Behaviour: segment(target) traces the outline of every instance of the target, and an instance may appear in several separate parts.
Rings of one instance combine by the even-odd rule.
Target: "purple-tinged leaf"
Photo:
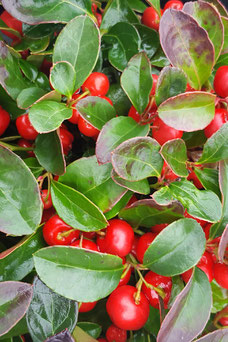
[[[164,319],[157,337],[157,342],[170,342],[177,341],[190,342],[202,332],[210,316],[212,304],[212,297],[210,284],[206,275],[204,272],[197,268],[196,268],[193,275],[183,290],[177,297],[172,307]]]
[[[32,298],[32,285],[26,283],[10,281],[0,282],[0,336],[5,334],[20,321],[27,311]]]
[[[122,117],[117,117],[112,119],[104,125],[98,137],[96,145],[96,154],[98,163],[103,164],[111,162],[111,152],[118,146],[123,142],[131,138],[139,136],[147,136],[150,128],[149,125],[139,125],[136,121],[129,117],[124,117],[120,116]]]
[[[228,225],[226,225],[226,228],[224,230],[219,243],[218,252],[219,261],[222,263],[223,263],[226,250],[228,243]]]
[[[205,0],[205,1],[210,3],[216,7],[221,15],[226,16],[228,16],[228,11],[227,11],[225,6],[224,6],[220,0]]]
[[[195,342],[227,342],[228,340],[228,329],[220,329],[201,337],[201,338],[196,340]]]
[[[154,139],[150,137],[137,137],[128,140],[119,145],[111,154],[111,158],[113,167],[116,173],[122,178],[129,181],[138,181],[150,177],[154,176],[158,177],[160,176],[163,164],[163,160],[159,152],[160,146],[158,142]]]
[[[149,97],[152,87],[151,65],[149,60],[147,56],[144,52],[141,52],[131,58],[126,68],[123,72],[121,78],[121,85],[123,89],[129,98],[131,102],[140,115],[145,110],[149,102]]]
[[[91,0],[68,0],[67,2],[63,0],[41,0],[37,2],[37,0],[30,0],[29,2],[26,0],[17,0],[15,5],[15,0],[3,0],[2,3],[3,7],[14,17],[23,22],[30,24],[50,23],[67,22],[77,16],[83,14],[87,14],[92,15],[91,6]]]
[[[68,330],[66,328],[65,330],[51,337],[44,341],[47,342],[75,342],[75,341]]]
[[[220,14],[219,13],[215,6],[211,5],[204,1],[199,1],[195,2],[189,2],[184,4],[183,11],[192,16],[198,23],[202,27],[207,31],[208,35],[214,46],[215,52],[215,61],[217,60],[221,52],[223,46],[224,36],[224,29]]]
[[[189,92],[187,93],[181,94],[174,97],[170,98],[161,104],[158,109],[159,116],[167,125],[176,129],[188,132],[196,131],[204,129],[212,120],[214,116],[215,112],[215,96],[206,92]]]
[[[159,28],[161,44],[164,51],[171,64],[183,70],[187,74],[189,83],[195,90],[200,90],[202,86],[208,79],[211,73],[214,63],[214,47],[210,40],[206,31],[198,25],[194,18],[184,12],[172,9],[167,9],[164,13],[161,19]]]
[[[120,177],[113,169],[112,172],[112,178],[114,182],[122,187],[123,187],[136,193],[138,193],[146,195],[150,193],[150,188],[149,183],[147,179],[143,179],[138,181],[128,181]]]
[[[164,144],[163,145],[160,152],[163,157],[172,170],[175,174],[181,177],[186,177],[188,176],[188,172],[186,167],[187,155],[187,149],[184,141],[180,139],[176,139],[168,141]]]
[[[227,54],[228,52],[228,18],[226,17],[222,17],[222,21],[224,28],[224,42],[221,54],[224,55],[222,54]],[[225,63],[224,65],[226,65]]]

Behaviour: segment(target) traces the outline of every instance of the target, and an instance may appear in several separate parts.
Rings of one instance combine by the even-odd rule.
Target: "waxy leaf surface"
[[[73,334],[74,340],[76,342],[95,342],[98,340],[96,340],[91,336],[87,333],[81,328],[77,325],[75,329],[74,330]]]
[[[17,98],[17,105],[18,107],[23,109],[27,109],[44,95],[45,95],[46,91],[44,89],[36,87],[30,87],[32,88],[27,88],[21,91]]]
[[[201,338],[196,340],[196,342],[227,342],[228,338],[228,329],[220,329],[201,337]]]
[[[98,324],[91,322],[78,322],[77,325],[79,327],[92,337],[96,339],[97,338],[100,336],[102,329],[102,327]]]
[[[219,186],[218,181],[219,177],[219,173],[217,169],[206,168],[200,169],[202,168],[195,167],[194,170],[195,173],[201,183],[206,190],[210,190],[216,193],[219,198],[221,198],[221,195]]]
[[[227,56],[226,54],[228,53],[228,18],[226,17],[222,17],[222,23],[224,27],[224,42],[221,54],[223,55],[224,54]],[[227,65],[225,62],[224,65]]]
[[[114,255],[102,254],[73,247],[58,246],[54,247],[50,247],[40,250],[34,254],[34,261],[36,270],[41,280],[50,288],[55,292],[67,298],[81,302],[92,302],[105,297],[113,291],[117,287],[123,270],[122,259]]]
[[[193,219],[184,218],[172,223],[163,230],[156,238],[146,251],[144,256],[143,263],[144,265],[156,273],[166,276],[172,276],[183,273],[198,263],[204,252],[206,244],[205,234],[204,233],[201,226]]]
[[[42,206],[37,182],[31,172],[22,159],[12,152],[4,147],[0,146],[0,205],[1,209],[0,218],[0,231],[4,232],[4,233],[18,236],[32,234],[35,230],[41,219],[41,208]]]
[[[144,194],[146,195],[150,193],[150,188],[149,183],[147,179],[143,179],[138,181],[128,181],[120,177],[113,169],[112,172],[112,179],[113,179],[115,183],[132,191],[137,193]]]
[[[44,341],[47,342],[75,342],[75,341],[68,330],[66,328],[65,330],[59,333],[54,335],[55,336],[50,337],[46,340]]]
[[[107,226],[107,222],[105,218],[99,208],[86,197],[81,193],[69,187],[58,182],[53,181],[51,189],[52,202],[58,214],[63,220],[65,222],[74,228],[84,231],[94,231],[102,229]]]
[[[75,91],[76,73],[74,69],[74,68],[69,62],[63,61],[64,62],[59,62],[54,65],[51,70],[50,77],[50,81],[53,88],[61,94],[66,95],[69,99]]]
[[[158,334],[157,339],[158,342],[173,342],[173,338],[176,341],[191,341],[202,332],[209,318],[212,305],[212,298],[210,284],[206,275],[204,272],[197,268],[196,268],[193,276],[180,294],[179,294],[170,310],[162,323],[161,328]]]
[[[188,132],[196,131],[204,129],[212,120],[214,116],[215,112],[215,96],[211,94],[204,92],[188,92],[190,93],[181,94],[167,100],[160,105],[158,109],[159,117],[169,126],[174,128],[178,130],[182,130]]]
[[[184,141],[180,139],[176,139],[168,141],[164,144],[163,145],[161,149],[161,154],[171,168],[175,174],[181,177],[186,177],[188,176],[188,172],[186,168],[187,154],[187,149]]]
[[[170,61],[172,65],[181,69],[185,72],[188,77],[189,84],[196,90],[200,90],[205,81],[207,81],[211,73],[214,62],[214,48],[210,40],[206,31],[198,25],[195,19],[182,11],[178,11],[173,9],[167,9],[161,18],[159,30],[161,43],[163,49],[167,57]]]
[[[134,25],[137,30],[139,34],[141,39],[140,44],[140,51],[144,51],[149,59],[151,59],[155,54],[159,47],[159,37],[158,32],[157,32],[149,27],[140,24],[136,24]]]

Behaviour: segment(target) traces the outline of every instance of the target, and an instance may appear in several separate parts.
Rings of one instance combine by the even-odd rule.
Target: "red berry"
[[[156,234],[160,233],[163,229],[167,227],[169,224],[165,223],[166,224],[158,224],[151,227],[151,232]]]
[[[148,7],[143,13],[142,20],[142,24],[143,24],[157,31],[159,30],[159,26],[160,18],[158,14],[152,7]]]
[[[225,289],[228,289],[228,265],[221,263],[217,263],[215,264],[214,265],[214,277],[216,281],[219,285]]]
[[[42,191],[41,189],[41,198],[43,203],[44,209],[45,210],[46,210],[52,207],[53,203],[52,205],[51,193],[49,191],[49,195],[48,192],[48,190],[47,189],[43,189]],[[46,196],[48,195],[48,197]]]
[[[106,100],[107,101],[113,106],[113,103],[111,99],[105,96],[103,96],[99,95],[99,97]]]
[[[152,74],[153,83],[152,88],[150,94],[151,95],[155,95],[156,89],[158,78],[159,76],[156,74]]]
[[[131,107],[128,113],[128,116],[132,118],[137,122],[140,122],[141,118],[141,115],[139,114],[134,106],[131,106]]]
[[[79,120],[80,115],[77,109],[76,108],[77,103],[75,103],[71,106],[73,107],[72,112],[72,116],[69,120],[68,118],[68,121],[74,124],[77,124],[78,122],[78,118]]]
[[[209,223],[204,226],[204,231],[206,239],[207,241],[209,239],[210,235],[210,229],[212,225],[213,224]]]
[[[106,308],[109,316],[112,321],[115,325],[121,329],[128,330],[137,330],[142,328],[145,324],[149,316],[150,307],[147,299],[141,291],[140,296],[138,302],[135,298],[137,291],[135,287],[128,285],[124,285],[114,290],[109,297],[106,304]]]
[[[146,251],[154,239],[156,238],[157,234],[154,234],[150,232],[148,232],[141,236],[138,242],[137,249],[136,248],[137,258],[140,263],[144,263],[143,262],[144,255]]]
[[[88,137],[97,137],[100,131],[90,124],[80,116],[78,120],[78,128],[82,134],[83,134]]]
[[[91,8],[93,13],[95,14],[97,10],[97,4],[93,3],[92,4],[92,8]]]
[[[228,96],[228,66],[226,65],[219,67],[215,75],[214,82],[214,89],[218,96],[224,98]]]
[[[162,145],[166,142],[174,139],[181,138],[183,134],[183,131],[177,130],[167,125],[157,116],[154,120],[153,122],[152,133],[153,138],[156,139],[159,144]]]
[[[121,286],[125,285],[129,282],[131,275],[131,267],[130,267],[125,275],[126,267],[124,270],[122,274],[121,278],[119,282],[118,287]],[[126,264],[126,261],[125,257],[122,257],[122,261],[123,259],[122,263],[124,266],[125,264],[127,265],[129,264]],[[123,276],[124,274],[124,278]]]
[[[207,223],[208,225],[208,222],[198,218],[196,218],[191,215],[186,211],[188,210],[185,210],[184,215],[185,218],[191,218],[197,221],[201,226],[202,227],[204,227]]]
[[[106,337],[108,342],[125,342],[127,339],[127,334],[126,330],[121,329],[115,326],[116,325],[112,325],[107,329],[106,333]]]
[[[104,338],[98,338],[97,341],[102,342],[109,342]]]
[[[187,283],[191,277],[193,270],[194,269],[190,269],[181,274],[181,277],[185,283]]]
[[[221,316],[221,312],[223,315],[219,320],[218,322],[222,325],[224,326],[228,326],[228,306],[226,306],[223,310],[217,313],[216,316],[219,315]]]
[[[8,112],[6,111],[0,106],[0,137],[3,134],[8,127],[10,123],[10,116]]]
[[[101,14],[97,12],[95,15],[97,19],[97,23],[98,27],[100,27],[102,22],[102,15]]]
[[[195,89],[191,87],[189,83],[187,83],[186,90],[185,89],[186,92],[195,91]]]
[[[56,214],[55,208],[53,207],[49,208],[51,209],[43,210],[43,213],[41,223],[43,223],[47,222],[50,218]]]
[[[197,263],[197,267],[204,271],[208,278],[209,282],[211,282],[212,281],[214,276],[213,271],[213,259],[211,255],[211,254],[206,251],[205,251],[198,264]]]
[[[67,129],[60,127],[59,132],[61,142],[63,149],[64,154],[67,155],[70,151],[72,148],[72,143],[74,139],[74,137]]]
[[[96,306],[97,302],[96,300],[95,302],[93,302],[81,303],[79,310],[79,312],[88,312],[90,311]]]
[[[182,10],[183,6],[183,3],[181,1],[177,0],[171,0],[167,2],[164,8],[164,11],[169,8],[177,10]]]
[[[96,234],[96,232],[83,232],[83,237],[84,237],[91,240],[91,239],[95,238]]]
[[[23,138],[29,140],[35,140],[38,134],[39,133],[35,130],[30,121],[29,118],[28,114],[25,114],[18,117],[17,116],[16,122],[16,126],[19,133],[22,137]]]
[[[104,236],[102,236],[98,235],[96,241],[97,247],[99,252],[104,253],[106,253],[106,240]]]
[[[45,240],[48,245],[69,245],[75,240],[79,237],[79,231],[75,230],[71,232],[67,235],[67,232],[72,230],[72,227],[65,223],[58,215],[55,215],[49,219],[46,223],[43,228],[43,235]],[[66,236],[62,236],[61,234],[65,234],[66,232]]]
[[[140,238],[138,235],[134,235],[134,238],[132,248],[130,253],[136,258],[137,258],[137,248],[138,242]]]
[[[17,144],[18,146],[26,148],[33,147],[33,144],[29,141],[25,139],[19,139],[17,142]],[[31,157],[35,157],[35,155],[33,151],[27,151],[27,154]]]
[[[97,245],[92,241],[85,239],[82,240],[82,243],[80,247],[80,239],[79,239],[75,241],[70,245],[72,246],[79,247],[90,250],[97,251],[98,251]]]
[[[105,95],[106,95],[109,89],[109,81],[107,76],[103,73],[98,72],[94,72],[90,74],[90,75],[86,80],[82,86],[82,91],[84,92],[89,89],[90,95],[94,96]]]
[[[158,287],[158,286],[164,290],[165,294],[164,302],[164,306],[167,310],[169,300],[171,295],[172,285],[172,279],[169,277],[162,276],[155,273],[151,271],[150,271],[145,275],[144,279],[145,277],[146,282],[154,286],[154,287]],[[148,299],[150,303],[150,305],[156,308],[159,308],[159,298],[158,294],[155,290],[151,289],[144,284],[142,286],[142,290]]]
[[[187,180],[192,181],[195,186],[199,189],[204,189],[204,188],[201,182],[200,181],[192,168],[189,168],[190,173],[189,174],[187,178]]]
[[[179,176],[175,174],[165,161],[164,162],[164,163],[161,174],[161,178],[163,178],[170,181],[174,181],[178,179],[176,178],[179,178]]]
[[[226,109],[220,108],[216,108],[215,111],[215,115],[213,119],[210,123],[204,130],[205,135],[208,139],[209,138],[225,123],[226,123],[226,121],[228,113]]]
[[[127,207],[131,206],[133,203],[137,202],[137,199],[135,195],[133,195],[130,199],[126,206]]]
[[[11,15],[11,14],[6,11],[4,11],[1,15],[0,17],[4,22],[7,26],[17,31],[22,35],[22,22],[18,20],[12,16]],[[2,30],[5,35],[13,39],[17,38],[18,40],[18,37],[13,34],[13,33]]]

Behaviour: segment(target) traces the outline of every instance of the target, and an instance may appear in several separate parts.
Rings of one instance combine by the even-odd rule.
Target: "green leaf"
[[[35,142],[35,147],[34,152],[41,166],[43,166],[45,170],[56,175],[60,175],[64,173],[65,171],[65,166],[66,168],[62,147],[59,136],[58,136],[57,132],[51,132],[46,134],[38,135]],[[48,154],[47,151],[47,146],[48,148]]]
[[[161,18],[159,30],[161,43],[163,49],[167,57],[170,61],[172,65],[181,69],[187,74],[189,83],[195,90],[200,90],[202,86],[208,79],[211,73],[214,63],[214,48],[212,43],[208,36],[207,32],[201,27],[197,23],[194,18],[182,11],[177,11],[173,9],[167,9]]]
[[[107,98],[108,97],[112,100],[113,104],[114,107],[119,116],[123,116],[127,114],[131,106],[131,104],[127,96],[121,87],[120,84],[116,83],[115,84],[111,84],[109,90],[107,94]]]
[[[120,210],[124,208],[127,205],[133,194],[132,191],[127,191],[121,198],[113,207],[112,209],[104,214],[107,220],[109,220],[119,214]]]
[[[1,297],[0,304],[0,336],[4,335],[14,327],[21,319],[25,314],[31,301],[32,297],[32,285],[25,283],[12,281],[0,282],[0,299]]]
[[[10,27],[1,19],[0,20],[0,30],[4,32],[3,33],[6,31],[7,32],[9,32],[18,37],[21,38],[21,37],[20,33],[16,30]]]
[[[216,193],[216,194],[220,199],[221,195],[218,182],[218,171],[217,169],[205,168],[201,169],[196,167],[195,169],[194,167],[194,171],[198,179],[199,179],[203,186],[206,190],[210,190]]]
[[[169,308],[171,308],[176,298],[180,293],[183,289],[184,287],[184,283],[180,276],[175,276],[173,277],[172,278],[172,285],[171,296],[168,304]]]
[[[224,27],[224,42],[221,54],[227,54],[228,52],[228,18],[224,17],[220,18],[222,19],[222,23]]]
[[[42,206],[37,182],[31,172],[22,159],[12,152],[4,147],[0,146],[0,168],[1,172],[0,189],[0,205],[1,209],[0,218],[1,226],[0,230],[5,233],[18,236],[32,234],[35,230],[41,219],[41,208]]]
[[[74,329],[73,335],[75,342],[95,342],[98,340],[96,340],[88,334],[82,329],[78,326],[76,326],[75,331]]]
[[[49,45],[50,41],[50,37],[46,36],[39,39],[36,39],[25,37],[22,38],[21,42],[14,47],[15,50],[20,52],[28,49],[32,52],[30,53],[38,54],[46,50]]]
[[[145,125],[141,126],[136,123],[136,121],[129,117],[117,117],[112,119],[104,125],[98,137],[96,145],[96,153],[97,159],[100,164],[104,164],[111,161],[111,152],[118,146],[123,142],[131,138],[139,136],[146,136],[149,131],[149,125]]]
[[[79,16],[70,21],[64,28],[59,35],[57,39],[54,47],[53,58],[53,62],[56,63],[61,61],[65,61],[70,63],[75,70],[76,74],[76,81],[74,86],[74,90],[78,89],[83,83],[90,74],[96,64],[98,58],[100,47],[100,34],[98,29],[94,22],[87,16]]]
[[[220,221],[212,226],[210,230],[210,236],[212,239],[218,236],[221,236],[227,224],[228,220],[228,160],[224,160],[219,163],[219,185],[222,196],[222,215]]]
[[[127,67],[128,62],[134,55],[138,53],[140,41],[140,37],[138,32],[133,25],[126,22],[120,22],[113,26],[112,26],[108,33],[103,36],[103,40],[110,45],[108,52],[108,59],[112,66],[121,71],[123,71],[125,67]],[[120,0],[115,0],[118,1]]]
[[[137,137],[125,141],[116,148],[111,154],[112,164],[115,171],[120,177],[126,180],[131,181],[136,181],[144,179],[148,177],[154,176],[158,177],[160,176],[163,164],[163,160],[159,152],[160,146],[154,138],[148,137]]]
[[[138,181],[128,181],[118,176],[118,175],[113,169],[112,171],[112,178],[116,184],[117,184],[128,189],[129,190],[133,191],[133,192],[142,194],[147,195],[150,193],[150,187],[149,183],[147,179],[143,179]]]
[[[191,148],[201,146],[205,143],[207,139],[204,133],[204,130],[199,130],[201,131],[189,132],[184,132],[182,138],[185,142],[188,149]]]
[[[35,86],[37,86],[47,91],[50,91],[50,85],[49,80],[45,74],[43,72],[39,72],[37,77],[34,83],[35,83]]]
[[[85,195],[85,196],[95,204],[104,212],[111,210],[114,205],[119,201],[126,192],[126,189],[122,188],[122,187],[115,184],[111,177],[112,164],[99,165],[97,161],[96,156],[91,156],[91,157],[79,159],[67,166],[65,174],[59,178],[59,182],[60,182],[71,187]]]
[[[158,109],[159,116],[167,125],[176,129],[186,131],[188,132],[201,130],[205,128],[212,120],[214,116],[215,112],[215,96],[209,93],[205,92],[188,92],[190,93],[181,94],[171,98],[167,100],[160,105]]]
[[[165,187],[158,191],[153,194],[153,198],[159,203],[162,204],[164,203],[161,199],[159,192],[161,192],[165,195],[162,197],[169,195],[174,198],[181,202],[186,209],[189,214],[195,217],[211,222],[216,222],[220,220],[222,212],[222,208],[221,203],[218,197],[214,192],[206,190],[202,191],[198,190],[191,182],[184,179],[177,182],[170,183],[169,188]],[[169,191],[167,194],[167,189]]]
[[[228,65],[228,52],[223,55],[220,55],[220,56],[217,61],[216,65],[214,67],[215,70],[217,71],[218,68],[225,65]]]
[[[181,177],[186,177],[188,176],[188,172],[186,167],[187,155],[187,149],[184,141],[180,139],[175,139],[173,140],[167,141],[162,147],[160,152],[162,156],[175,174]]]
[[[197,265],[205,250],[206,242],[205,235],[199,223],[192,219],[184,218],[170,224],[158,235],[146,251],[144,257],[143,262],[144,266],[156,273],[166,276],[172,276],[180,274]]]
[[[228,333],[228,329],[220,329],[213,332],[206,335],[205,335],[199,339],[196,340],[196,342],[210,342],[214,341],[215,342],[225,342],[227,341]]]
[[[87,96],[86,98],[82,99],[77,103],[76,107],[82,117],[91,124],[99,130],[110,120],[116,116],[116,112],[114,108],[108,101],[97,96]]]
[[[27,323],[33,342],[45,341],[47,338],[60,332],[67,328],[71,332],[72,332],[77,322],[78,311],[78,307],[77,303],[73,301],[63,297],[55,293],[51,290],[37,277],[35,277],[33,284],[33,297],[29,309],[26,314]]]
[[[30,25],[23,23],[22,26],[23,33],[26,37],[38,39],[51,35],[54,32],[59,28],[61,24],[44,24],[34,25]]]
[[[81,302],[92,302],[105,297],[113,291],[117,287],[123,270],[122,259],[113,255],[101,254],[97,252],[83,250],[73,247],[58,246],[41,249],[34,254],[34,261],[36,270],[41,280],[51,289],[55,292],[67,298]]]
[[[29,116],[31,123],[36,130],[40,133],[48,133],[57,129],[61,124],[64,120],[70,118],[72,115],[72,109],[65,107],[67,106],[63,103],[59,103],[54,101],[46,100],[38,102],[31,107],[29,112]]]
[[[191,341],[202,332],[209,318],[212,304],[212,300],[210,284],[206,275],[204,272],[197,268],[196,268],[193,276],[178,297],[162,323],[161,328],[158,334],[157,341],[159,342],[184,341]]]
[[[103,31],[107,31],[111,28],[116,24],[120,22],[137,23],[139,22],[139,20],[128,4],[126,0],[113,0],[105,10],[105,12],[103,16],[101,25],[100,29]]]
[[[182,206],[178,201],[174,201],[168,205],[161,205],[157,204],[154,200],[150,199],[143,199],[145,200],[140,200],[136,202],[128,208],[122,209],[119,214],[119,217],[127,221],[131,226],[136,227],[140,226],[149,228],[154,225],[164,223],[171,223],[179,218],[183,217],[183,213],[184,211]]]
[[[34,65],[23,59],[19,59],[19,66],[21,70],[25,76],[27,78],[31,81],[34,82],[36,79],[38,75],[38,70]]]
[[[129,6],[134,10],[140,13],[144,12],[145,8],[146,10],[146,5],[139,0],[127,0]]]
[[[27,109],[39,99],[44,95],[45,95],[46,91],[43,89],[36,87],[30,87],[32,88],[27,88],[22,90],[18,96],[17,99],[17,105],[18,107],[23,109]]]
[[[92,337],[96,339],[97,338],[100,336],[102,329],[103,328],[99,325],[95,323],[91,322],[78,322],[77,325],[79,327]]]
[[[228,299],[226,295],[223,291],[221,287],[213,280],[211,283],[211,285],[213,301],[212,313],[215,313],[223,309],[228,303]]]
[[[205,1],[210,3],[216,7],[221,15],[226,16],[228,15],[228,13],[225,7],[220,0],[205,0]]]
[[[22,279],[31,272],[34,266],[32,254],[41,248],[45,246],[45,243],[43,239],[42,228],[39,228],[35,233],[24,239],[17,244],[1,253],[0,256],[0,281],[15,280],[20,280]]]
[[[169,60],[166,57],[160,45],[158,48],[158,49],[155,54],[150,60],[152,65],[154,66],[161,67],[161,68],[167,66],[171,65],[170,64]]]
[[[107,226],[107,222],[104,216],[98,207],[93,203],[86,197],[81,193],[67,186],[57,182],[53,181],[51,189],[52,202],[59,216],[68,224],[74,228],[84,231],[94,231],[102,229]]]
[[[161,16],[160,5],[160,0],[146,0],[149,4],[151,6],[155,9],[159,16],[159,17]]]
[[[149,317],[144,327],[146,331],[150,333],[150,334],[157,335],[158,332],[160,328],[160,316],[159,311],[158,309],[153,307],[150,304],[150,312]]]
[[[221,126],[219,130],[212,135],[206,142],[204,146],[202,155],[200,159],[199,159],[197,163],[199,164],[206,163],[213,163],[218,161],[223,160],[228,158],[228,123],[226,123]]]
[[[185,73],[181,70],[177,68],[173,67],[167,66],[161,72],[158,79],[156,89],[156,95],[155,97],[157,106],[158,106],[163,102],[169,98],[185,92],[186,87],[187,85],[187,81]]]
[[[1,105],[10,115],[12,119],[16,119],[16,117],[21,115],[24,114],[24,110],[19,109],[16,102],[11,98],[1,85],[0,86],[0,99]]]
[[[61,94],[66,95],[70,99],[75,90],[76,74],[76,73],[73,67],[69,62],[64,61],[62,62],[58,62],[54,64],[51,70],[50,77],[50,81],[52,85],[53,88]]]
[[[92,14],[91,9],[91,0],[68,0],[67,2],[63,0],[42,0],[38,4],[36,0],[31,0],[28,4],[27,0],[17,0],[17,6],[14,6],[14,0],[3,0],[2,3],[3,6],[11,15],[19,20],[29,24],[33,24],[53,22],[67,22],[79,15],[84,14]]]
[[[139,34],[141,39],[140,44],[140,51],[145,51],[146,54],[149,59],[150,59],[154,56],[158,49],[160,44],[159,43],[159,37],[158,32],[154,30],[149,27],[139,24],[135,24],[137,25],[134,25],[137,30]]]
[[[149,97],[152,86],[151,66],[148,58],[144,52],[142,52],[132,57],[128,64],[128,65],[122,74],[121,79],[121,85],[123,89],[129,98],[131,102],[140,114],[145,110],[149,102]]]
[[[21,91],[26,88],[31,87],[31,82],[25,78],[23,76],[20,69],[19,64],[19,59],[18,59],[11,54],[9,48],[3,43],[5,42],[0,41],[0,66],[1,70],[0,79],[0,83],[2,86],[10,96],[12,99],[16,100]]]
[[[28,158],[24,159],[25,164],[27,165],[35,177],[36,178],[38,178],[43,171],[44,170],[43,168],[38,162],[36,158],[30,157],[32,158]]]

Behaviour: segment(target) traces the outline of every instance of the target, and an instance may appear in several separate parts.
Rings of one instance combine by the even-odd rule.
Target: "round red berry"
[[[154,120],[153,122],[152,133],[153,138],[161,145],[170,140],[181,138],[183,134],[183,131],[177,130],[167,125],[157,116]]]
[[[143,261],[144,255],[146,251],[155,238],[156,238],[157,234],[156,234],[149,232],[141,236],[138,242],[136,252],[138,261],[141,263],[143,263]]]
[[[43,203],[44,209],[45,210],[46,210],[52,207],[53,204],[52,203],[51,194],[49,190],[49,194],[47,189],[43,189],[42,191],[41,189],[41,198]]]
[[[159,26],[160,18],[158,14],[155,9],[151,8],[153,7],[148,7],[143,13],[142,20],[142,24],[143,24],[157,31],[159,30]]]
[[[198,264],[197,263],[197,267],[204,271],[208,278],[209,282],[211,282],[212,281],[214,277],[213,266],[214,265],[212,256],[211,255],[211,254],[206,251],[205,251]]]
[[[167,227],[169,224],[165,223],[163,224],[158,224],[151,227],[151,232],[156,234],[160,233],[163,229]]]
[[[74,124],[77,124],[78,122],[78,118],[79,120],[80,115],[77,109],[76,108],[77,103],[75,103],[71,106],[73,107],[72,112],[72,116],[69,120],[68,118],[68,121]]]
[[[203,189],[204,187],[198,178],[196,174],[192,168],[189,168],[189,174],[187,178],[187,180],[192,181],[195,186],[199,189]]]
[[[72,145],[74,138],[74,136],[66,129],[62,127],[60,127],[59,132],[60,139],[63,149],[64,154],[67,155],[70,151],[72,149]]]
[[[106,337],[108,342],[125,342],[127,339],[127,334],[126,330],[121,329],[115,326],[116,325],[110,325],[106,332]]]
[[[22,137],[23,138],[29,140],[35,140],[38,134],[39,133],[35,130],[30,121],[28,114],[25,114],[18,117],[17,117],[16,121],[16,125],[18,132]]]
[[[79,247],[90,250],[97,251],[98,251],[97,245],[94,242],[87,239],[83,239],[81,243],[80,244],[80,239],[79,239],[75,241],[70,245],[72,246]]]
[[[152,74],[153,83],[152,88],[150,94],[151,95],[155,95],[156,89],[158,78],[159,76],[156,74]]]
[[[93,302],[81,303],[79,310],[79,312],[88,312],[90,311],[96,306],[97,302],[96,300],[95,302]]]
[[[97,137],[100,131],[90,124],[80,116],[78,120],[78,128],[81,133],[88,137]]]
[[[109,89],[109,81],[107,76],[103,73],[98,72],[94,72],[90,74],[90,75],[86,80],[82,86],[82,91],[84,92],[89,89],[90,95],[95,96],[102,96],[106,95]]]
[[[228,66],[226,65],[219,67],[215,75],[214,82],[214,89],[218,96],[224,98],[228,96]]]
[[[177,10],[182,10],[183,6],[183,3],[181,1],[177,0],[169,0],[166,4],[164,8],[164,11],[169,8]]]
[[[204,130],[205,135],[208,139],[209,138],[225,123],[226,123],[228,114],[227,110],[223,108],[219,108],[215,109],[215,115],[213,119],[210,123]]]
[[[0,17],[4,22],[7,26],[17,31],[22,35],[22,22],[13,17],[11,14],[6,11],[4,11],[1,15]],[[2,30],[5,35],[13,39],[17,39],[19,38],[12,33],[4,30]]]
[[[20,139],[17,141],[17,145],[24,148],[28,148],[33,147],[33,144],[29,141],[25,139]],[[27,151],[27,154],[31,157],[35,157],[35,155],[33,151]]]
[[[228,265],[227,265],[223,263],[215,263],[214,266],[214,277],[216,281],[219,285],[225,289],[228,289]]]
[[[6,111],[0,106],[0,136],[5,132],[8,127],[10,123],[10,116],[8,112]]]

